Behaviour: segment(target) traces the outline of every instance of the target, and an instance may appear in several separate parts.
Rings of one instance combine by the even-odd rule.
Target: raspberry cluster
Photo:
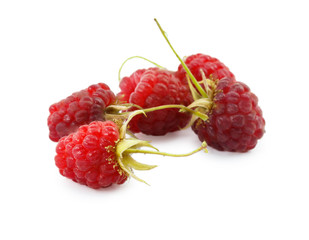
[[[140,181],[145,182],[134,174],[133,170],[149,170],[157,166],[140,163],[134,160],[131,155],[136,153],[155,154],[177,157],[188,156],[209,146],[221,151],[240,152],[246,152],[253,149],[265,133],[265,120],[261,109],[258,103],[258,98],[245,83],[238,81],[228,67],[216,58],[200,53],[181,59],[173,48],[158,22],[156,21],[162,34],[181,63],[176,71],[171,71],[159,66],[146,69],[138,69],[130,75],[122,78],[119,84],[120,91],[116,94],[104,83],[94,84],[50,106],[47,122],[49,130],[49,137],[52,141],[57,142],[55,161],[61,175],[81,184],[95,189],[108,187],[114,184],[123,184],[130,176]],[[177,131],[190,126],[202,143],[201,147],[187,154],[173,154],[160,152],[148,142],[137,138],[134,134],[139,133],[157,136],[162,136],[171,132]],[[155,149],[154,151],[140,149],[144,147]],[[131,137],[127,138],[127,132]]]

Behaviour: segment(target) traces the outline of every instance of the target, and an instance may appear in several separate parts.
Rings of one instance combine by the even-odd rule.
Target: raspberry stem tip
[[[144,57],[140,56],[133,56],[128,58],[122,63],[122,64],[118,72],[118,79],[120,83],[121,79],[121,73],[122,69],[126,62],[130,60],[135,58],[139,58],[149,62],[156,66],[157,67],[161,69],[167,69],[162,66]]]
[[[156,18],[154,20],[159,28],[163,36],[167,42],[171,49],[174,53],[178,59],[181,63],[186,72],[189,76],[194,85],[198,90],[201,95],[205,98],[208,98],[208,96],[206,92],[204,90],[200,85],[192,73],[183,60],[182,60],[173,47],[170,42],[166,35],[166,32],[164,31],[159,23]]]

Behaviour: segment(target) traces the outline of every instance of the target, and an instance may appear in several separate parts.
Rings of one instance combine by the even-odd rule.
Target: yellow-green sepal
[[[127,166],[136,170],[142,170],[142,171],[146,170],[150,170],[158,166],[156,165],[150,165],[138,162],[132,158],[129,154],[125,154],[122,159],[123,164]]]

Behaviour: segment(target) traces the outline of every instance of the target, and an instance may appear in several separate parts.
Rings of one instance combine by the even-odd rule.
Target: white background
[[[308,24],[309,20],[306,1],[160,1],[65,1],[7,1],[0,1],[0,29],[1,145],[0,201],[1,239],[202,239],[309,239],[309,211],[308,114]],[[144,56],[172,70],[176,70],[178,61],[164,40],[154,22],[154,16],[158,19],[178,53],[183,56],[201,52],[218,58],[227,65],[239,81],[245,82],[258,97],[266,122],[266,133],[254,150],[244,154],[220,152],[210,148],[208,154],[202,152],[187,158],[173,158],[153,156],[135,156],[142,162],[160,165],[155,170],[135,173],[150,183],[150,187],[132,179],[123,185],[101,190],[93,190],[75,183],[61,176],[54,164],[55,144],[48,139],[47,119],[49,106],[74,92],[85,88],[94,83],[105,81],[115,92],[119,92],[117,78],[119,67],[126,58],[136,55]],[[140,138],[149,140],[162,151],[185,153],[197,148],[201,142],[189,129],[158,138],[140,135]],[[122,75],[128,75],[139,68],[150,67],[149,63],[137,59],[125,64]]]

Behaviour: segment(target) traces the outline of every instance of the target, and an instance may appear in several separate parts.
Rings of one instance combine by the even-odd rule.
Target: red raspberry
[[[99,83],[94,85],[89,86],[88,88],[78,92],[73,93],[72,95],[61,101],[50,106],[49,110],[50,114],[48,118],[49,136],[52,141],[58,141],[62,137],[67,135],[73,132],[80,126],[91,122],[95,120],[104,120],[104,111],[107,106],[115,102],[115,95],[105,83]]]
[[[186,106],[192,102],[192,97],[188,87],[180,82],[178,78],[176,78],[174,74],[169,71],[157,68],[150,68],[148,69],[144,69],[138,70],[129,77],[125,77],[121,80],[120,85],[121,92],[117,95],[120,101],[138,105],[143,108],[147,108],[171,104],[180,104]],[[158,110],[147,114],[147,117],[139,115],[133,118],[130,123],[130,130],[135,133],[141,132],[150,135],[164,135],[169,132],[173,132],[185,127],[188,123],[190,119],[190,115],[186,113],[180,113],[179,109],[173,108],[168,109]]]
[[[120,168],[116,158],[115,149],[116,144],[119,139],[119,133],[116,124],[110,121],[100,122],[102,121],[95,121],[87,125],[80,126],[77,131],[60,139],[57,145],[56,150],[55,163],[62,175],[74,181],[92,188],[96,188],[107,187],[113,184],[123,184],[127,179],[127,174]]]
[[[139,178],[133,173],[133,169],[138,170],[148,170],[153,169],[157,165],[149,165],[138,162],[131,157],[132,153],[153,154],[166,156],[181,157],[188,156],[206,148],[206,142],[202,143],[201,147],[187,154],[173,154],[160,152],[147,141],[140,140],[135,138],[124,139],[126,132],[123,128],[118,131],[118,127],[113,121],[94,121],[87,125],[83,125],[79,127],[77,131],[67,136],[61,138],[58,143],[56,149],[55,163],[59,170],[60,174],[79,183],[96,189],[110,186],[113,184],[122,184],[127,180],[129,176],[134,178],[139,181],[146,183],[145,181]],[[157,151],[139,149],[142,147],[152,148]],[[126,128],[127,121],[122,127]],[[139,111],[134,113],[139,114]]]
[[[265,121],[262,115],[262,111],[258,105],[258,98],[250,90],[248,86],[241,82],[234,81],[234,79],[226,77],[220,80],[217,85],[213,101],[213,107],[209,113],[209,120],[205,121],[199,120],[201,119],[196,120],[192,128],[201,141],[206,141],[208,145],[220,150],[241,152],[245,152],[255,147],[258,139],[262,137],[264,133]]]
[[[198,81],[202,81],[202,76],[201,71],[202,69],[205,75],[207,79],[208,78],[212,77],[213,79],[217,79],[219,80],[224,77],[229,77],[233,79],[235,79],[235,77],[233,73],[229,70],[227,66],[226,66],[216,58],[214,58],[210,56],[199,53],[198,54],[192,55],[188,57],[185,59],[185,63],[192,73],[196,79]],[[187,81],[188,81],[186,76],[187,74],[185,70],[181,64],[180,64],[176,73],[176,75],[183,83],[187,83]]]

